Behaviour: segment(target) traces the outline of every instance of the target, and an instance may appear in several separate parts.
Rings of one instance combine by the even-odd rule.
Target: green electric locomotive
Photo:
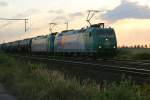
[[[90,26],[90,27],[79,29],[81,30],[76,30],[64,31],[60,33],[59,33],[55,36],[54,47],[54,51],[56,55],[59,54],[71,54],[80,55],[78,54],[84,55],[101,56],[110,56],[115,54],[117,47],[117,42],[115,32],[113,28],[106,28],[104,27],[104,23],[99,23],[101,24],[96,24]]]

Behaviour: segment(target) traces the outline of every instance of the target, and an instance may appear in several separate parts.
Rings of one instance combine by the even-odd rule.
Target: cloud
[[[73,20],[76,20],[78,16],[79,17],[80,17],[84,15],[82,12],[77,12],[73,13],[62,13],[62,14],[58,16],[56,14],[56,17],[51,21],[62,23],[69,22]]]
[[[12,17],[12,18],[16,19],[15,18],[17,19],[20,18],[18,19],[23,18],[27,18],[31,16],[40,12],[40,10],[36,9],[29,9],[27,10],[22,13],[16,14],[16,15]],[[7,27],[9,25],[13,24],[15,22],[10,21],[4,24],[0,25],[0,29]],[[29,20],[30,20],[30,19],[29,18]]]
[[[68,18],[64,16],[59,16],[55,17],[52,21],[62,23],[63,23],[69,20],[68,19]]]
[[[4,6],[2,7],[8,6],[8,3],[3,1],[0,1],[0,6]]]
[[[12,24],[12,22],[8,22],[0,26],[0,30],[1,29],[11,24]]]
[[[22,18],[29,17],[30,16],[38,13],[41,12],[39,9],[29,9],[27,10],[22,13],[18,14],[15,16],[13,17],[16,18]]]
[[[149,8],[146,6],[137,5],[139,4],[136,2],[130,2],[126,0],[122,0],[121,4],[112,10],[108,11],[103,15],[102,16],[103,19],[111,22],[114,22],[118,20],[130,18],[141,19],[150,19],[150,8]]]
[[[60,9],[56,10],[50,10],[47,12],[51,13],[60,14],[64,13],[64,11]]]
[[[80,17],[84,15],[84,14],[80,12],[76,12],[74,13],[70,13],[69,15],[71,18]]]

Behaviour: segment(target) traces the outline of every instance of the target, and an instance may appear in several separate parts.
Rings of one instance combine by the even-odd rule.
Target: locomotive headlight
[[[113,47],[116,48],[116,46]]]
[[[99,48],[102,48],[100,45]]]
[[[108,41],[108,38],[104,39],[107,41]]]

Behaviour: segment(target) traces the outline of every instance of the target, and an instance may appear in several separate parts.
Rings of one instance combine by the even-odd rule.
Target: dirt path
[[[5,89],[3,85],[0,83],[0,100],[15,100],[17,99],[13,96],[9,94],[8,93]]]

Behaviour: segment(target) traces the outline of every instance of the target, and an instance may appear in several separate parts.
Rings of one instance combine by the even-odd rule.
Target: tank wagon
[[[115,54],[117,47],[117,42],[115,32],[113,28],[105,28],[103,23],[98,24],[92,25],[90,27],[79,29],[81,30],[69,30],[63,31],[59,33],[53,33],[49,35],[44,36],[40,36],[28,39],[17,41],[10,43],[3,44],[4,46],[4,50],[29,54],[38,54],[56,56],[84,56],[92,56],[97,57],[113,55]]]
[[[10,46],[9,49],[10,47],[10,52],[11,52],[15,53],[16,51],[16,53],[19,52],[19,41],[14,41],[16,42],[10,42]]]
[[[2,50],[6,51],[7,53],[8,51],[8,43],[3,43],[1,49]]]
[[[0,44],[0,50],[2,48],[2,44]]]
[[[32,38],[28,38],[30,39],[26,39],[19,41],[19,46],[18,49],[19,47],[19,52],[22,53],[27,54],[31,54],[31,48]]]
[[[5,52],[10,52],[15,53],[13,52],[18,52],[18,48],[19,50],[18,46],[19,44],[18,43],[20,42],[16,41],[15,42],[11,42],[3,44],[2,45],[2,50],[7,51]]]
[[[45,54],[50,55],[54,54],[54,48],[55,34],[57,33],[52,33],[52,34],[44,36],[40,36],[33,38],[32,37],[31,44],[31,50],[32,54]]]

